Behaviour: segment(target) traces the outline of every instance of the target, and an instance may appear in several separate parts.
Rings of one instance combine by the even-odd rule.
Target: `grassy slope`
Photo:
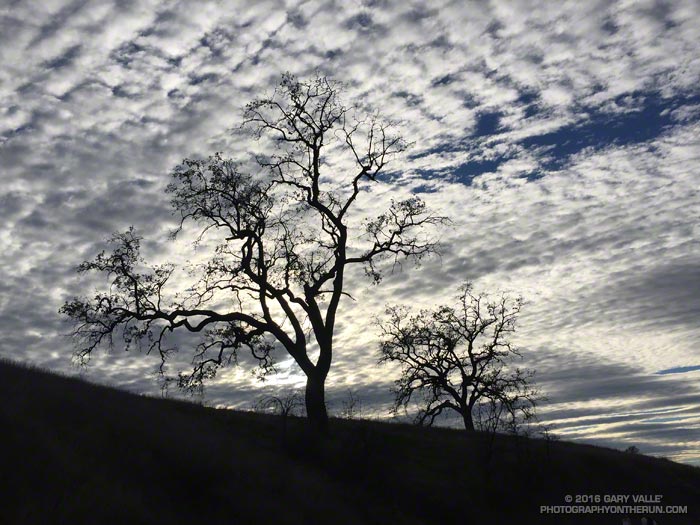
[[[301,420],[291,420],[286,438],[282,440],[280,419],[270,416],[205,408],[186,403],[141,397],[71,379],[0,363],[0,499],[0,524],[61,523],[169,523],[247,523],[350,524],[474,523],[493,518],[495,523],[621,523],[622,516],[539,517],[539,505],[562,504],[566,494],[663,494],[665,504],[688,505],[689,515],[656,517],[659,523],[700,523],[700,469],[643,456],[636,456],[602,448],[559,442],[552,443],[498,436],[489,466],[483,464],[485,435],[466,439],[463,432],[357,421],[333,421],[331,438],[315,445]]]

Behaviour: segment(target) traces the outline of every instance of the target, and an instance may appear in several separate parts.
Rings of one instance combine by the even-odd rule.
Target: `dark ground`
[[[142,397],[76,380],[0,362],[0,524],[305,524],[391,524],[574,523],[621,524],[624,516],[599,514],[540,516],[540,505],[564,505],[565,495],[662,494],[662,504],[687,506],[687,514],[653,516],[659,524],[700,524],[700,469],[664,460],[591,446],[498,435],[487,463],[488,436],[481,434],[468,438],[461,431],[372,422],[332,420],[330,437],[320,442],[307,433],[303,420],[290,418],[286,436],[282,436],[282,420],[274,416],[206,408],[190,403]],[[642,515],[635,515],[631,523],[640,524]]]

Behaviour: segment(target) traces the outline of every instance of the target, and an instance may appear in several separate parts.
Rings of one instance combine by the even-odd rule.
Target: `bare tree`
[[[515,323],[523,302],[521,298],[512,299],[505,294],[493,299],[483,294],[474,295],[471,283],[466,283],[461,289],[457,306],[443,306],[434,311],[424,310],[413,316],[404,307],[392,307],[387,310],[388,319],[380,323],[382,334],[380,363],[395,362],[401,365],[401,376],[396,382],[394,411],[413,403],[419,405],[416,423],[431,425],[444,411],[454,411],[460,414],[467,432],[475,431],[475,415],[483,429],[495,429],[504,423],[514,425],[523,418],[531,417],[539,394],[531,385],[532,372],[511,366],[514,357],[520,357],[520,352],[509,342],[509,337],[515,330]]]
[[[346,419],[362,418],[363,414],[363,405],[362,400],[357,391],[353,389],[348,389],[346,397],[342,400],[341,404],[340,417]]]
[[[257,401],[254,406],[254,410],[257,412],[267,413],[271,412],[279,416],[281,424],[280,439],[283,446],[287,446],[288,426],[289,417],[297,415],[303,411],[304,403],[303,398],[298,392],[292,391],[291,392],[281,393],[277,395],[270,395],[264,396]]]
[[[367,274],[378,284],[385,264],[395,265],[408,258],[417,261],[437,248],[424,227],[445,222],[444,218],[430,214],[418,196],[392,203],[387,211],[360,224],[355,204],[386,169],[391,159],[405,151],[408,144],[374,113],[361,117],[359,108],[345,108],[339,99],[340,84],[324,77],[302,82],[287,74],[272,95],[247,104],[244,125],[273,150],[256,158],[261,169],[252,174],[240,171],[238,164],[218,153],[207,160],[186,159],[175,170],[168,190],[174,210],[180,217],[179,235],[185,223],[193,222],[200,230],[199,242],[206,236],[217,243],[209,260],[196,268],[201,278],[181,295],[171,295],[167,286],[175,268],[169,265],[148,268],[139,253],[140,239],[132,230],[113,236],[113,252],[103,253],[79,266],[79,272],[96,271],[105,274],[110,282],[109,289],[90,298],[77,298],[64,304],[61,311],[75,321],[74,335],[78,342],[77,357],[87,360],[94,349],[102,345],[112,346],[115,334],[122,337],[127,347],[138,342],[149,352],[159,352],[162,364],[177,348],[166,343],[165,335],[178,329],[202,334],[201,343],[195,348],[192,373],[179,375],[182,388],[198,388],[224,364],[234,361],[241,347],[249,349],[258,362],[261,376],[274,371],[275,353],[278,348],[291,356],[307,376],[305,399],[308,418],[318,430],[325,431],[328,419],[325,401],[325,381],[332,363],[334,331],[341,299],[346,294],[346,269],[353,265],[364,265]]]
[[[272,395],[264,396],[257,401],[254,406],[255,411],[260,412],[272,412],[285,418],[298,414],[304,406],[303,397],[297,392],[289,392],[278,395]]]

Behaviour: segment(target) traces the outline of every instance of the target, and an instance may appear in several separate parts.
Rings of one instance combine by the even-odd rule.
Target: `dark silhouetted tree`
[[[287,446],[288,421],[291,416],[297,416],[303,411],[304,405],[304,400],[302,395],[295,391],[291,391],[274,395],[268,395],[261,398],[255,403],[254,408],[255,412],[268,413],[272,413],[280,417],[281,425],[280,439],[283,446]]]
[[[289,392],[276,395],[270,395],[264,396],[257,401],[254,406],[255,411],[264,413],[269,412],[279,415],[285,418],[294,415],[298,415],[304,406],[304,401],[302,396],[297,392]]]
[[[457,306],[443,306],[434,311],[424,310],[413,316],[405,307],[392,307],[387,310],[387,318],[380,323],[382,335],[380,363],[395,362],[401,365],[401,377],[396,381],[394,410],[405,409],[412,403],[419,406],[416,423],[431,425],[444,411],[454,411],[461,415],[467,432],[475,431],[475,415],[483,430],[492,430],[517,423],[532,416],[539,395],[531,385],[532,372],[511,366],[513,358],[521,355],[508,338],[515,330],[516,319],[523,303],[521,298],[511,298],[503,294],[493,300],[484,294],[474,295],[471,283],[462,286]]]
[[[174,266],[147,267],[140,254],[140,238],[131,229],[112,238],[114,249],[80,265],[79,272],[101,271],[109,280],[109,288],[90,299],[78,298],[66,303],[60,310],[75,321],[74,335],[78,340],[77,356],[86,360],[99,345],[112,345],[114,336],[122,337],[127,348],[138,342],[150,352],[159,351],[162,363],[178,348],[165,342],[167,333],[180,329],[203,334],[200,344],[195,348],[192,372],[179,375],[182,388],[201,388],[202,381],[213,377],[220,366],[235,360],[239,350],[245,346],[257,360],[261,376],[274,371],[275,350],[287,351],[307,376],[305,401],[308,418],[322,432],[328,427],[324,384],[334,355],[334,334],[341,298],[346,294],[346,269],[352,265],[363,265],[368,276],[379,283],[382,269],[407,258],[418,261],[437,247],[425,227],[446,221],[429,213],[419,197],[393,202],[386,211],[373,218],[358,216],[357,201],[379,178],[392,158],[404,151],[408,144],[374,113],[362,117],[360,108],[346,108],[338,99],[340,84],[323,77],[301,82],[287,74],[272,95],[246,105],[244,126],[271,151],[256,158],[260,168],[253,174],[241,171],[239,164],[218,154],[206,160],[186,159],[175,170],[168,190],[174,210],[182,218],[176,236],[186,223],[192,223],[216,245],[208,261],[197,268],[201,279],[178,296],[168,290]]]
[[[362,400],[357,391],[353,389],[348,389],[345,399],[342,400],[341,404],[340,417],[346,419],[354,419],[363,417],[363,405]]]

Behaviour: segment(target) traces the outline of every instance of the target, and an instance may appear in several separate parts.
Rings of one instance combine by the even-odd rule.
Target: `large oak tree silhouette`
[[[394,130],[394,125],[356,107],[346,108],[339,99],[340,84],[324,77],[302,82],[287,73],[272,95],[247,104],[244,125],[274,150],[256,159],[262,169],[253,174],[240,171],[237,163],[218,154],[206,160],[186,159],[175,170],[167,190],[180,220],[179,235],[185,223],[194,222],[203,236],[220,239],[207,262],[199,267],[198,283],[175,296],[168,290],[174,265],[148,267],[140,255],[140,239],[132,229],[112,236],[113,249],[79,265],[79,272],[96,271],[108,276],[109,289],[91,298],[76,298],[64,304],[60,311],[73,319],[78,358],[87,359],[98,346],[113,345],[115,336],[121,337],[127,346],[136,343],[159,353],[163,364],[176,347],[169,346],[165,335],[178,329],[202,333],[201,343],[195,348],[192,373],[180,374],[181,387],[197,388],[221,366],[235,359],[238,351],[245,346],[258,361],[262,375],[273,371],[276,349],[284,349],[306,374],[305,404],[308,417],[317,430],[326,431],[328,419],[325,402],[325,382],[332,363],[334,332],[349,265],[364,265],[367,275],[379,283],[383,266],[408,258],[417,261],[437,248],[426,227],[447,221],[430,213],[418,197],[393,202],[386,212],[362,222],[356,220],[357,199],[375,183],[392,158],[405,151],[407,144]],[[384,177],[384,183],[392,184],[393,177]]]

